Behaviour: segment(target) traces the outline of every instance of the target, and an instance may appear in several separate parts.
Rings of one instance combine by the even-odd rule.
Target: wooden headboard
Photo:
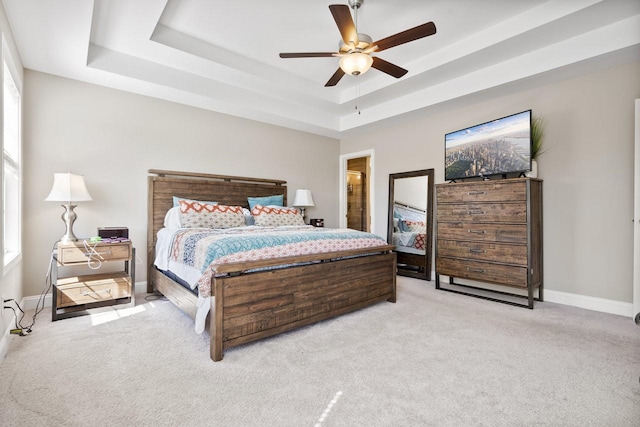
[[[147,260],[149,269],[153,268],[156,238],[158,232],[163,226],[166,213],[173,205],[173,196],[198,200],[213,201],[226,205],[248,207],[247,197],[258,197],[283,194],[284,198],[284,205],[287,206],[287,192],[286,181],[278,180],[196,173],[150,169],[148,179],[148,220],[147,243]]]

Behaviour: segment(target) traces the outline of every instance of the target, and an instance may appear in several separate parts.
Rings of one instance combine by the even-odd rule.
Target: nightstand
[[[130,241],[122,242],[91,242],[87,239],[71,242],[58,242],[53,251],[53,263],[51,275],[52,285],[52,321],[85,314],[86,310],[99,307],[126,304],[133,306],[135,302],[135,250]],[[77,275],[63,274],[60,267],[76,267],[87,274]],[[121,261],[125,267],[119,271],[101,271],[106,265]]]

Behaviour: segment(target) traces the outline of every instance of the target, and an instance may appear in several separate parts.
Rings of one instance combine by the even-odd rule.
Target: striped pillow
[[[183,228],[228,228],[244,226],[245,220],[242,208],[239,206],[213,205],[195,201],[179,200],[180,214],[180,221]]]

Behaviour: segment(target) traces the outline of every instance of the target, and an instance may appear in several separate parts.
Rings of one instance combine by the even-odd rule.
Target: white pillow
[[[179,205],[168,210],[165,216],[164,223],[164,227],[173,230],[182,228],[180,218],[180,210]]]

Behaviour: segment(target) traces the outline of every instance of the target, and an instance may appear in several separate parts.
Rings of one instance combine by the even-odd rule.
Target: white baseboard
[[[40,296],[31,296],[23,298],[20,304],[24,311],[31,310],[35,310],[36,306],[40,300]],[[50,292],[44,298],[44,307],[51,307],[52,301],[52,297]],[[42,307],[42,305],[39,306]]]
[[[629,317],[633,317],[633,307],[632,303],[628,303],[606,299],[545,289],[544,294],[545,301],[567,305],[597,311]],[[24,297],[20,304],[25,311],[35,309],[40,297],[38,296]],[[146,280],[140,282],[136,282],[135,287],[138,292],[146,292]],[[45,307],[51,307],[51,294],[47,294],[45,298]]]
[[[632,303],[628,303],[612,300],[557,291],[544,289],[544,300],[548,302],[552,302],[602,312],[629,317],[633,317],[633,307]]]
[[[629,317],[633,318],[633,304],[619,301],[564,292],[551,290],[544,288],[544,301],[567,305],[590,310]],[[492,289],[492,285],[480,282],[468,281],[463,281],[463,283],[469,282],[473,284],[481,283],[481,287]],[[526,296],[526,290],[512,289],[509,291]],[[432,278],[435,283],[435,271],[432,271]],[[494,286],[501,291],[505,289],[499,286]]]

